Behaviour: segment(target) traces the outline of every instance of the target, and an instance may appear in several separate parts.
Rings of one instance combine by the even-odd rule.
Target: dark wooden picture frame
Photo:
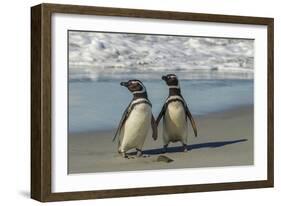
[[[273,137],[274,133],[274,111],[273,52],[274,20],[271,18],[249,17],[207,14],[159,11],[99,7],[68,5],[46,4],[41,4],[31,8],[31,198],[44,202],[52,201],[73,200],[100,198],[167,194],[211,191],[243,189],[273,187],[274,181],[274,141]],[[85,15],[90,15],[113,16],[123,17],[146,18],[207,22],[215,22],[239,24],[264,25],[267,26],[267,69],[268,91],[267,101],[268,105],[267,128],[267,139],[268,143],[267,152],[267,180],[259,181],[254,181],[223,183],[174,186],[169,186],[142,188],[89,191],[70,192],[60,193],[53,193],[51,189],[51,181],[52,177],[51,166],[51,121],[52,121],[51,108],[51,17],[55,13],[61,13]]]

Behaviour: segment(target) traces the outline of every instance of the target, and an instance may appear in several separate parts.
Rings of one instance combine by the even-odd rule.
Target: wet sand
[[[253,145],[253,107],[242,107],[237,109],[195,117],[198,130],[198,137],[194,137],[191,125],[189,125],[188,151],[184,153],[181,143],[169,143],[168,153],[162,154],[162,149],[163,145],[162,138],[162,128],[160,127],[157,141],[154,141],[149,133],[143,148],[145,154],[150,156],[145,158],[123,159],[117,152],[117,141],[111,142],[115,131],[90,132],[84,133],[69,134],[68,145],[68,170],[69,174],[80,173],[107,172],[118,171],[149,170],[184,168],[212,167],[250,165],[254,164]],[[161,161],[157,161],[160,155],[164,155],[172,160],[171,162]],[[135,155],[133,150],[130,155]]]

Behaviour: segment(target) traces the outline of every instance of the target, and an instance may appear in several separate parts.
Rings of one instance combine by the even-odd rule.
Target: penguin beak
[[[129,83],[127,82],[121,82],[120,85],[123,86],[128,87],[129,85]]]
[[[166,81],[167,80],[167,76],[162,76],[162,80]]]

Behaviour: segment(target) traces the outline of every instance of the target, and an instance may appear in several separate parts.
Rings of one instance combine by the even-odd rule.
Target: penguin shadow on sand
[[[238,139],[236,140],[226,141],[222,141],[210,142],[187,145],[187,149],[188,151],[200,149],[209,148],[217,148],[222,147],[228,145],[235,144],[248,141],[247,139]],[[147,155],[158,155],[163,154],[163,148],[157,148],[153,149],[143,150],[143,153]],[[169,147],[167,148],[166,153],[174,153],[183,152],[185,148],[182,146],[176,146],[172,147]],[[131,152],[127,154],[130,155],[136,155],[136,152]]]

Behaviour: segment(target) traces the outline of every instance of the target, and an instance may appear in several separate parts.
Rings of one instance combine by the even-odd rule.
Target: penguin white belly
[[[167,108],[165,114],[163,122],[163,132],[164,144],[166,144],[170,142],[182,141],[182,142],[186,143],[187,139],[187,126],[185,110],[181,102],[177,101],[176,101],[169,103]]]
[[[119,151],[124,152],[134,148],[142,149],[144,142],[149,130],[149,127],[151,123],[151,117],[152,113],[150,105],[143,103],[142,103],[135,106],[134,107],[124,125],[121,132],[121,142],[120,146]]]

